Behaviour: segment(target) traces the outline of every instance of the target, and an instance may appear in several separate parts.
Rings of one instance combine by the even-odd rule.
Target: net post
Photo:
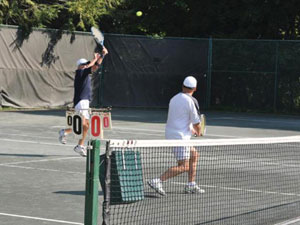
[[[105,177],[104,200],[102,206],[103,204],[103,212],[102,210],[103,221],[102,225],[109,225],[110,223],[110,205],[111,179],[111,160],[110,153],[111,155],[110,148],[110,142],[106,143],[106,148],[105,157],[106,163],[105,168],[106,166]]]
[[[91,141],[92,148],[87,151],[86,172],[86,180],[85,201],[85,208],[84,225],[97,225],[98,215],[98,197],[99,175],[99,166],[100,144],[100,140],[95,140]]]

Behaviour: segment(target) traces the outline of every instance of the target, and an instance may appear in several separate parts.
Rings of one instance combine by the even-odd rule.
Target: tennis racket
[[[200,115],[201,123],[200,122],[201,130],[201,134],[203,137],[206,133],[206,116],[203,114]]]
[[[91,32],[94,37],[94,39],[100,48],[101,52],[104,46],[104,36],[100,30],[95,27],[91,27]]]

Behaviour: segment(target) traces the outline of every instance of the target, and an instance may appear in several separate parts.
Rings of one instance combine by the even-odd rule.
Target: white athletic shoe
[[[86,150],[86,148],[84,146],[78,145],[74,147],[74,151],[84,157],[87,155]]]
[[[162,187],[162,182],[158,179],[153,179],[147,182],[150,187],[154,189],[157,193],[163,196],[167,195],[166,194]]]
[[[201,189],[198,185],[194,185],[190,186],[191,185],[186,185],[185,188],[185,193],[189,194],[198,193],[205,193],[205,190]]]
[[[65,130],[63,129],[62,128],[59,132],[59,139],[60,143],[65,144],[67,143],[66,138]]]

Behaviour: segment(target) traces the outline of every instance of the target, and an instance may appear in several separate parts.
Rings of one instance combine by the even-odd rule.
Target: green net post
[[[98,140],[93,140],[91,143],[92,149],[88,150],[87,152],[86,173],[86,181],[85,202],[85,210],[84,225],[97,225],[98,213],[98,197],[99,175],[99,163],[100,145],[100,141]]]

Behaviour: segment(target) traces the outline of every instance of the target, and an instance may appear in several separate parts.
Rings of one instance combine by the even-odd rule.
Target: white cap
[[[77,66],[84,65],[88,63],[89,61],[83,58],[79,59],[77,62]]]
[[[190,88],[196,88],[197,84],[197,80],[192,76],[187,76],[189,77],[186,77],[183,83],[184,86]]]

